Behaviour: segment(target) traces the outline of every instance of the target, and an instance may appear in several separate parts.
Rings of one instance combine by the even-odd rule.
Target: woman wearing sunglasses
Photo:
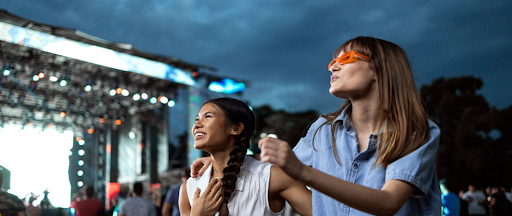
[[[441,194],[435,170],[435,158],[439,142],[440,129],[428,119],[415,84],[408,59],[403,49],[391,42],[371,37],[357,37],[346,42],[335,51],[333,60],[329,63],[328,68],[332,73],[330,79],[330,93],[336,97],[345,99],[339,110],[323,115],[312,124],[306,136],[302,138],[292,151],[289,144],[285,141],[268,137],[259,141],[261,161],[271,163],[279,167],[293,178],[313,188],[313,215],[441,215]],[[198,170],[200,163],[206,163],[201,158],[192,170]]]
[[[322,116],[312,124],[307,135],[303,137],[292,151],[286,141],[270,138],[260,139],[261,157],[262,162],[270,162],[280,167],[293,178],[313,188],[313,215],[441,215],[441,194],[435,170],[435,158],[439,142],[440,129],[428,119],[414,81],[409,62],[403,49],[391,42],[371,37],[357,37],[346,42],[336,50],[328,68],[332,72],[329,91],[334,96],[345,99],[339,110]]]

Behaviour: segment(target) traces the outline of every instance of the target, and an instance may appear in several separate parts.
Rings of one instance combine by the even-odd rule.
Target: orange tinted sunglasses
[[[362,57],[364,61],[369,61],[370,59],[368,56],[358,53],[354,51],[350,51],[345,53],[339,57],[331,61],[328,66],[328,70],[330,70],[331,66],[336,62],[337,62],[341,65],[342,65],[355,62],[357,58],[356,59],[356,55]]]

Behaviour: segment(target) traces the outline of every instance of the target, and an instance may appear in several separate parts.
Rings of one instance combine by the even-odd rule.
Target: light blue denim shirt
[[[376,134],[371,134],[368,149],[359,153],[356,132],[352,126],[345,109],[335,121],[338,123],[335,129],[335,143],[341,164],[338,164],[334,157],[331,139],[331,124],[322,125],[327,119],[320,118],[312,124],[306,136],[302,138],[293,150],[299,159],[305,164],[335,177],[364,186],[380,190],[386,181],[392,179],[405,181],[415,186],[416,190],[396,214],[397,215],[432,215],[437,216],[441,215],[441,194],[435,169],[435,158],[439,143],[440,131],[437,125],[429,120],[429,136],[426,144],[409,154],[392,163],[386,168],[373,166],[376,156]],[[347,206],[313,189],[312,191],[313,215],[321,216],[344,215],[370,215]],[[313,150],[312,142],[315,131],[321,127],[316,134]]]

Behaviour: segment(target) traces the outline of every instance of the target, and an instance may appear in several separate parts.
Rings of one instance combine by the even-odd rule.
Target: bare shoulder
[[[181,194],[186,195],[187,193],[187,183],[188,179],[184,181],[183,182],[180,187],[180,196],[181,198]]]

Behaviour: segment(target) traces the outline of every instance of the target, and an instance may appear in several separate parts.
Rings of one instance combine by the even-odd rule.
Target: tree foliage
[[[318,116],[315,111],[308,111],[296,113],[290,113],[280,110],[273,110],[270,106],[266,105],[258,108],[254,108],[254,112],[256,116],[256,133],[253,140],[256,144],[260,137],[260,133],[273,134],[278,135],[278,138],[288,142],[292,148],[296,145],[300,138],[304,136],[311,123],[318,118]],[[259,150],[252,145],[252,150],[258,152]]]
[[[422,86],[420,91],[428,111],[429,117],[441,128],[441,135],[440,144],[437,156],[437,170],[439,178],[449,178],[455,182],[459,182],[459,189],[465,189],[469,183],[485,186],[492,185],[509,186],[512,179],[510,174],[512,153],[511,136],[506,133],[512,129],[509,123],[512,119],[512,107],[502,110],[491,107],[483,96],[477,92],[483,87],[483,80],[470,76],[464,76],[449,79],[441,78],[435,80],[429,85]]]

